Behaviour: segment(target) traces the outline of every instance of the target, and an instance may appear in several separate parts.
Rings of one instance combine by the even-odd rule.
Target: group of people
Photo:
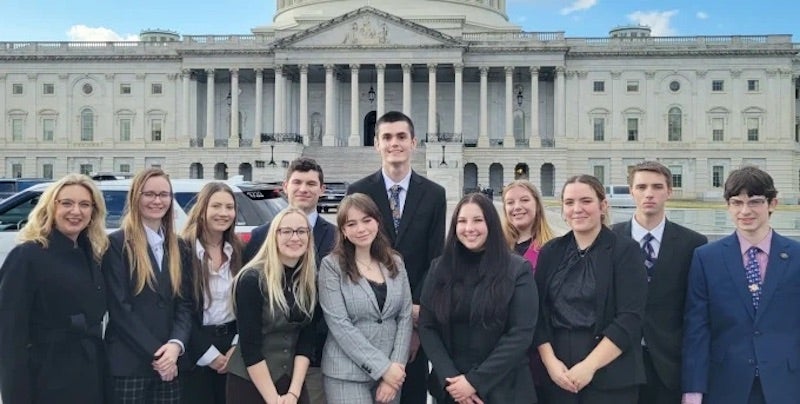
[[[734,170],[725,183],[724,195],[737,232],[708,246],[706,237],[666,219],[665,205],[672,192],[672,174],[659,162],[645,161],[631,168],[629,182],[637,207],[632,219],[611,226],[603,185],[591,175],[569,177],[561,191],[561,213],[570,230],[561,236],[549,225],[540,193],[528,180],[514,180],[503,189],[501,209],[482,193],[469,194],[456,203],[445,235],[446,190],[410,169],[417,142],[412,121],[400,112],[388,112],[376,122],[375,146],[383,164],[378,172],[352,184],[338,208],[335,227],[317,213],[317,202],[324,189],[323,169],[312,159],[300,157],[289,165],[283,187],[291,206],[252,232],[246,245],[236,236],[236,198],[225,183],[209,182],[198,195],[183,230],[174,229],[172,190],[168,175],[159,169],[146,169],[133,177],[121,228],[107,236],[104,226],[105,206],[101,193],[87,176],[70,174],[46,189],[0,271],[0,389],[4,403],[219,403],[317,404],[426,403],[428,393],[440,404],[550,403],[559,404],[795,403],[800,394],[800,319],[792,315],[800,298],[800,244],[775,233],[768,223],[778,199],[771,176],[754,166]]]

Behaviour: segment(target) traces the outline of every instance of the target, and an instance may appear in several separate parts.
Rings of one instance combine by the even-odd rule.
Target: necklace
[[[356,258],[356,263],[361,265],[364,268],[366,268],[366,271],[370,271],[370,270],[374,269],[373,261],[371,258],[370,261],[367,263],[365,263],[357,259]]]

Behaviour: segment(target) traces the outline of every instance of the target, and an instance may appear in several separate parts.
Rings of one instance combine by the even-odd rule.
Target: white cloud
[[[574,0],[572,4],[569,6],[561,9],[560,12],[563,15],[567,15],[577,11],[581,11],[589,9],[597,4],[597,0]]]
[[[668,11],[635,11],[627,16],[629,20],[637,24],[649,26],[651,29],[651,35],[656,36],[669,36],[676,35],[676,31],[670,25],[670,21],[672,17],[678,14],[678,10],[670,10]]]
[[[104,27],[90,27],[81,24],[71,26],[67,33],[70,41],[139,41],[138,35],[127,34],[123,35],[118,34],[112,30]]]
[[[709,17],[707,13],[703,11],[698,11],[696,14],[696,18],[703,20],[707,19]]]

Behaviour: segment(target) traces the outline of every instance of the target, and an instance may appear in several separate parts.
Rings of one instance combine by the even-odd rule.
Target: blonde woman
[[[113,394],[111,402],[124,404],[131,403],[178,403],[180,396],[176,362],[189,338],[191,327],[191,304],[183,290],[181,259],[177,237],[174,230],[172,189],[168,175],[159,169],[151,168],[138,173],[133,179],[126,201],[126,212],[120,229],[109,236],[109,249],[103,261],[103,269],[109,294],[108,302],[109,320],[106,337]]]
[[[234,193],[229,186],[221,182],[210,182],[203,187],[197,196],[197,200],[188,215],[187,224],[179,240],[185,261],[184,270],[188,272],[192,291],[193,311],[193,327],[190,341],[183,359],[187,366],[181,372],[182,402],[193,404],[225,404],[226,366],[233,351],[232,343],[237,331],[232,299],[232,287],[234,278],[242,266],[242,244],[235,232],[237,207]]]
[[[102,340],[102,319],[106,309],[106,296],[99,264],[108,244],[104,224],[106,209],[102,195],[90,178],[83,175],[71,174],[48,186],[19,235],[20,244],[12,249],[0,268],[0,387],[3,403],[21,404],[65,402],[103,404],[105,356]]]
[[[310,325],[316,302],[316,269],[313,237],[306,214],[298,208],[288,208],[276,216],[272,221],[265,241],[251,262],[247,263],[234,282],[234,298],[239,337],[238,345],[228,364],[229,369],[226,396],[227,402],[240,404],[259,403],[304,403],[308,401],[303,385],[315,344],[313,329]]]
[[[540,194],[533,184],[526,180],[515,180],[503,188],[502,197],[504,208],[503,230],[508,244],[516,253],[526,258],[535,269],[539,251],[546,242],[555,237],[554,232],[547,221]]]

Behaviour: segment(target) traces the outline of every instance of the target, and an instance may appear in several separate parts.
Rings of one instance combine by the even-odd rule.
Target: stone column
[[[488,67],[480,67],[480,104],[478,144],[478,147],[489,147],[490,145],[488,134]]]
[[[381,117],[385,112],[385,72],[386,64],[376,64],[377,78],[377,98],[376,115],[376,119]]]
[[[463,102],[462,98],[463,88],[463,64],[455,64],[454,67],[455,72],[454,87],[454,133],[457,135],[461,135],[463,131]]]
[[[565,137],[564,127],[565,129],[565,76],[564,78],[565,68],[561,66],[555,68],[555,80],[554,109],[555,143],[562,142]]]
[[[322,146],[335,146],[335,141],[334,132],[333,128],[335,115],[334,106],[334,65],[329,64],[325,66],[325,124],[322,142]]]
[[[230,118],[230,131],[229,136],[231,140],[235,140],[238,144],[239,137],[238,136],[239,132],[238,123],[239,125],[238,114],[239,116],[238,107],[238,103],[239,87],[238,83],[239,73],[238,68],[230,68],[231,80],[231,95]]]
[[[282,69],[282,65],[276,65],[274,69],[275,73],[274,84],[274,118],[273,133],[280,133],[284,132],[284,114],[283,112],[284,98],[283,92],[284,82]]]
[[[508,65],[505,69],[505,131],[503,143],[504,148],[513,148],[516,146],[514,136],[513,129],[513,79],[514,67]]]
[[[255,112],[254,123],[253,146],[256,147],[260,146],[263,123],[263,68],[256,68],[255,71]]]
[[[412,93],[411,88],[412,84],[411,69],[411,64],[402,64],[403,78],[403,108],[402,112],[409,117],[411,114],[411,101]]]
[[[181,130],[183,135],[188,139],[195,139],[196,136],[192,136],[190,133],[190,119],[189,117],[191,112],[190,103],[190,81],[191,71],[185,68],[182,72],[182,105]]]
[[[437,82],[436,78],[437,64],[428,64],[428,134],[433,135],[438,132],[437,121],[437,107],[436,90]]]
[[[351,147],[355,147],[360,145],[359,116],[359,100],[360,102],[358,77],[359,71],[359,64],[350,64],[351,80],[351,93],[350,118],[351,133],[348,140],[348,145]]]
[[[303,138],[303,144],[307,146],[310,144],[310,134],[308,128],[308,65],[299,65],[300,75],[300,96],[299,119],[299,133]]]
[[[539,94],[538,79],[539,67],[537,66],[530,67],[531,80],[530,111],[530,129],[529,148],[538,148],[541,144],[541,140],[539,132],[539,112],[538,108],[539,100]]]
[[[207,78],[206,111],[206,141],[211,142],[212,147],[215,137],[215,92],[214,69],[207,69],[206,72]]]

